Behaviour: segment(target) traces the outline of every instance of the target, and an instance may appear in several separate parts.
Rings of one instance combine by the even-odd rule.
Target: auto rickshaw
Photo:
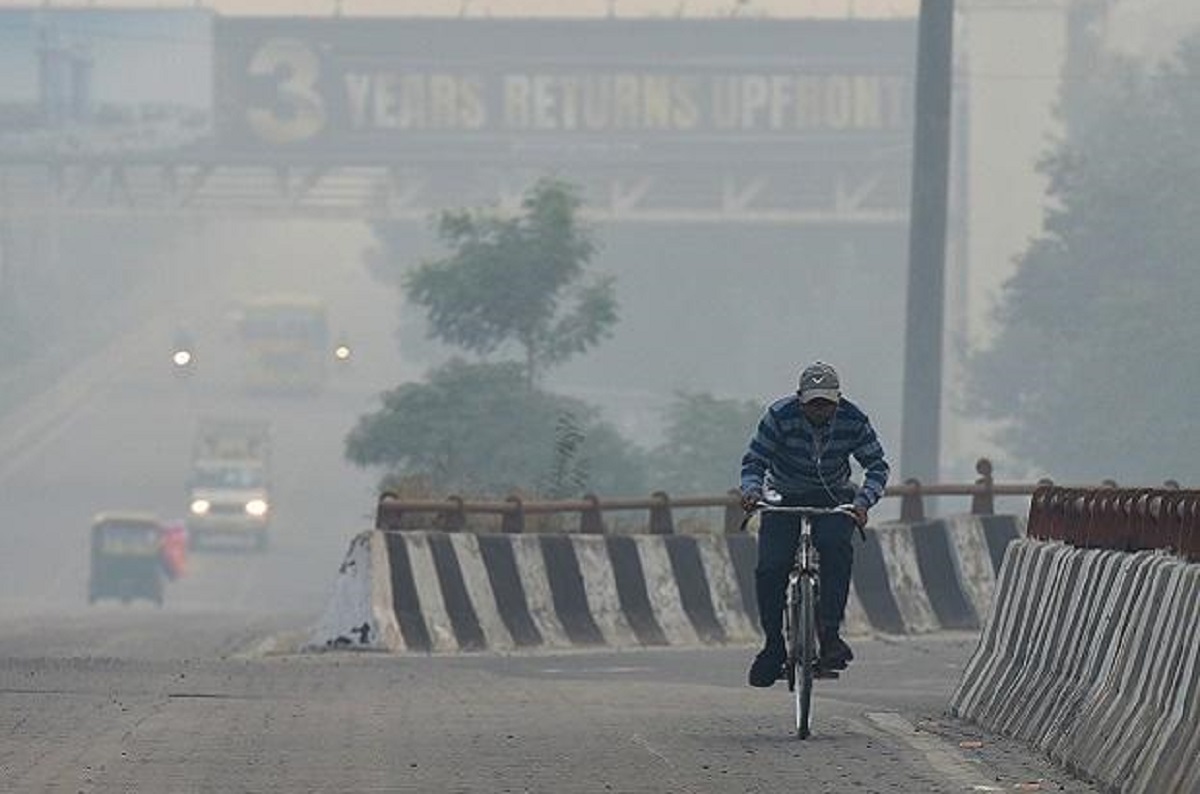
[[[88,601],[94,603],[101,598],[110,597],[128,603],[136,599],[147,599],[161,606],[163,602],[164,572],[162,557],[163,526],[155,516],[141,513],[101,513],[94,518],[91,533],[91,570]]]

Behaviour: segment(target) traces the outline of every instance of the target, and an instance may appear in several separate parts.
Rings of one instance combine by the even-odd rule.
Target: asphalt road
[[[513,656],[413,657],[345,653],[293,654],[247,626],[196,615],[181,618],[149,609],[102,614],[94,620],[5,626],[0,647],[0,791],[19,792],[485,791],[490,792],[854,792],[1091,791],[1012,742],[981,734],[942,716],[942,707],[975,637],[955,636],[857,643],[860,659],[840,682],[821,682],[815,706],[815,735],[803,743],[790,734],[791,706],[786,689],[752,690],[743,681],[749,649],[670,650]]]
[[[852,792],[1093,790],[1048,767],[1032,751],[946,720],[941,711],[976,638],[970,635],[857,643],[860,660],[843,680],[820,684],[813,740],[801,744],[790,736],[791,705],[782,687],[760,692],[744,685],[749,647],[509,656],[415,657],[295,652],[299,639],[324,607],[349,538],[371,523],[375,473],[356,470],[342,460],[342,439],[360,414],[375,407],[378,392],[410,376],[389,342],[396,300],[369,283],[360,266],[332,261],[323,285],[344,333],[360,340],[357,361],[316,398],[266,401],[240,394],[221,333],[218,292],[231,289],[236,273],[204,285],[214,296],[200,340],[199,369],[193,379],[175,379],[166,364],[173,319],[154,317],[18,412],[0,418],[0,792],[271,792],[330,791],[737,792],[794,790]],[[196,418],[211,413],[270,417],[276,444],[274,537],[265,555],[229,548],[191,555],[188,575],[168,587],[165,606],[86,604],[89,520],[100,510],[150,510],[165,518],[182,515],[189,445]],[[329,254],[299,234],[293,251],[271,251],[280,260]],[[252,272],[263,279],[272,271],[260,256]]]

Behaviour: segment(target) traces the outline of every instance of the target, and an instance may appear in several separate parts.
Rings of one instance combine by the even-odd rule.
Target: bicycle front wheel
[[[807,739],[810,735],[812,690],[817,657],[817,635],[815,601],[816,597],[816,588],[812,576],[803,576],[799,583],[799,605],[797,622],[798,636],[796,666],[800,669],[795,690],[796,722],[797,735],[801,739]]]
[[[786,650],[785,669],[788,692],[796,692],[798,667],[801,663],[800,649],[801,643],[801,621],[799,587],[794,575],[788,582],[785,616],[785,638]]]

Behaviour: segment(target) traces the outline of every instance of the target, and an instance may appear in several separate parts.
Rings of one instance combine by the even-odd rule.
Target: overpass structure
[[[62,11],[3,11],[7,28],[28,29],[28,89],[0,101],[0,218],[99,216],[252,216],[413,221],[446,207],[491,205],[514,209],[534,179],[550,173],[581,186],[588,213],[596,220],[638,223],[769,223],[825,227],[902,226],[907,218],[915,31],[913,20],[687,19],[507,19],[222,18],[203,11]],[[161,67],[153,95],[103,93],[102,86],[137,85],[148,78],[128,71]],[[145,22],[145,32],[112,40],[112,29],[130,30]]]
[[[516,210],[525,189],[542,173],[557,173],[584,187],[587,203],[583,215],[597,221],[644,223],[767,223],[828,226],[899,225],[907,218],[905,186],[900,176],[878,166],[791,163],[786,168],[768,163],[706,166],[704,173],[685,174],[665,163],[659,166],[598,164],[590,167],[547,162],[543,171],[531,162],[426,162],[418,164],[341,160],[317,163],[285,157],[239,158],[215,152],[148,157],[109,155],[0,159],[0,218],[137,216],[288,217],[337,220],[420,221],[446,207],[466,203]]]

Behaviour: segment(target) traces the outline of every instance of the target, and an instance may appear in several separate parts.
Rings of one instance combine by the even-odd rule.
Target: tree
[[[517,489],[552,488],[554,497],[579,496],[589,489],[607,493],[641,492],[644,487],[644,467],[639,453],[597,417],[596,411],[580,401],[529,387],[522,366],[513,362],[473,364],[455,360],[432,372],[427,383],[406,383],[384,394],[381,410],[361,417],[346,441],[346,457],[356,465],[381,467],[394,477],[424,477],[440,490],[475,495],[505,495]]]
[[[485,357],[508,343],[523,349],[524,362],[469,364],[457,359],[432,372],[427,383],[404,384],[384,395],[381,411],[362,417],[346,441],[346,457],[357,465],[386,467],[385,480],[436,483],[436,487],[473,495],[528,491],[551,497],[581,495],[588,490],[620,494],[644,489],[644,455],[599,418],[596,410],[582,402],[543,391],[535,385],[543,370],[593,346],[609,333],[617,318],[612,279],[586,277],[585,268],[595,250],[590,231],[577,220],[580,198],[566,183],[543,178],[526,193],[516,218],[460,209],[441,213],[436,224],[439,238],[452,252],[446,257],[424,263],[396,279],[385,254],[401,237],[386,226],[376,230],[386,252],[369,263],[378,276],[402,287],[411,301],[426,309],[430,336]]]
[[[467,210],[444,211],[437,220],[438,238],[453,251],[449,256],[422,264],[402,277],[402,285],[411,301],[427,309],[431,336],[481,355],[488,355],[510,341],[523,349],[527,381],[532,384],[543,370],[586,350],[608,335],[617,318],[612,278],[586,278],[585,267],[596,250],[590,232],[577,219],[581,199],[568,184],[552,179],[541,179],[525,194],[519,215],[509,218]]]
[[[1052,199],[1043,234],[1020,257],[1016,274],[1005,286],[998,315],[1001,330],[992,346],[975,354],[970,363],[970,406],[1004,423],[998,439],[1013,454],[1057,479],[1094,481],[1107,475],[1133,484],[1185,477],[1194,467],[1199,440],[1191,399],[1200,386],[1200,360],[1194,342],[1200,335],[1200,267],[1196,267],[1200,240],[1200,127],[1200,37],[1183,42],[1174,61],[1152,70],[1113,59],[1063,102],[1072,109],[1065,139],[1044,161]]]
[[[717,494],[738,487],[740,460],[763,412],[763,406],[757,402],[717,398],[709,394],[679,392],[668,409],[664,442],[656,447],[651,456],[655,480],[652,485],[673,494]]]

